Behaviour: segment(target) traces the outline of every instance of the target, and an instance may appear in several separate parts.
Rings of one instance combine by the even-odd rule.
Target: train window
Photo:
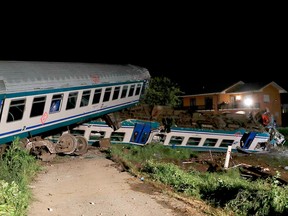
[[[234,141],[235,140],[231,140],[223,139],[220,145],[220,147],[227,147],[232,145]]]
[[[94,96],[93,97],[92,104],[94,104],[99,103],[101,96],[102,89],[95,89]]]
[[[196,146],[200,143],[201,139],[202,138],[196,137],[190,137],[188,140],[186,145],[189,145]]]
[[[144,132],[141,138],[140,144],[141,143],[145,143],[147,141],[149,134],[146,132]]]
[[[180,136],[172,136],[169,142],[169,144],[176,145],[181,145],[183,140],[184,140],[184,137]]]
[[[135,85],[131,85],[129,91],[128,97],[133,96],[135,87]]]
[[[25,107],[25,99],[20,99],[22,100],[15,100],[11,101],[8,114],[7,122],[12,122],[17,120],[21,120],[23,117],[23,115]]]
[[[203,146],[215,146],[215,144],[216,144],[218,139],[207,138],[204,143]]]
[[[66,106],[66,110],[73,109],[76,107],[77,98],[78,96],[78,92],[73,92],[69,93],[67,102]]]
[[[46,137],[46,139],[52,142],[56,142],[54,143],[58,142],[59,138],[61,137],[62,133],[58,132],[60,133],[51,134],[50,136]]]
[[[63,98],[63,94],[55,94],[57,95],[53,95],[50,107],[50,113],[52,113],[59,112],[61,107],[61,103]]]
[[[105,137],[105,131],[91,131],[89,138],[89,140],[94,141],[99,141],[100,139]]]
[[[126,84],[124,87],[123,85],[121,96],[121,98],[125,98],[127,94],[128,88],[128,87]]]
[[[133,142],[135,142],[138,136],[138,131],[136,131],[132,134],[134,135],[132,136],[130,141]]]
[[[110,141],[122,142],[124,138],[125,134],[124,132],[112,132],[111,135],[110,139],[112,140]]]
[[[70,130],[70,132],[72,135],[79,136],[84,136],[85,130],[77,129],[74,129]]]
[[[43,114],[46,100],[46,97],[44,96],[40,97],[35,97],[33,100],[32,108],[31,110],[30,117],[41,116]]]
[[[103,102],[109,101],[111,93],[112,88],[110,87],[108,88],[106,88],[105,91],[104,95]]]
[[[165,139],[166,139],[166,135],[162,134],[157,134],[155,135],[154,135],[151,142],[154,143],[164,143]]]
[[[89,90],[85,90],[87,91],[83,91],[83,92],[81,100],[80,107],[87,106],[89,102],[91,91]]]
[[[141,84],[137,84],[137,86],[136,90],[135,95],[139,95],[141,91]]]
[[[115,87],[113,95],[112,100],[114,100],[118,99],[120,90],[120,89],[119,85],[118,87]]]
[[[1,122],[2,110],[3,100],[0,100],[0,120]]]

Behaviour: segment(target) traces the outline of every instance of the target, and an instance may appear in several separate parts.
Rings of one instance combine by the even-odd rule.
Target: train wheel
[[[61,135],[57,143],[55,148],[57,153],[71,154],[72,153],[76,150],[77,144],[77,140],[75,136],[71,134],[68,133]]]
[[[82,155],[86,153],[87,153],[88,149],[88,142],[86,138],[82,136],[76,136],[77,142],[77,146],[75,152],[74,150],[74,154],[78,155]]]

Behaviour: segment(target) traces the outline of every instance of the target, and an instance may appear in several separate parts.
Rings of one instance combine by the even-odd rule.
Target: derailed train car
[[[236,128],[236,124],[233,128],[227,129],[206,127],[209,125],[194,127],[190,126],[178,126],[174,124],[168,127],[162,122],[129,118],[125,118],[121,123],[119,128],[115,130],[110,126],[106,124],[103,120],[98,120],[87,122],[76,127],[68,131],[76,136],[80,135],[85,137],[90,145],[101,146],[100,143],[121,144],[141,145],[141,146],[153,143],[161,144],[168,147],[177,148],[186,148],[195,151],[227,152],[227,148],[230,146],[232,152],[252,153],[267,152],[271,150],[275,150],[279,147],[281,148],[286,141],[284,136],[274,127],[270,127],[265,128],[256,122],[245,128],[241,127]],[[239,120],[239,117],[234,116],[235,120]],[[233,121],[233,114],[229,120]],[[208,117],[213,118],[213,113]],[[243,116],[242,119],[249,119]],[[59,135],[55,137],[57,139]],[[51,137],[52,141],[54,137]],[[239,122],[240,127],[241,122]]]
[[[60,137],[55,145],[42,137],[48,135],[54,131],[73,126],[116,111],[133,106],[138,103],[141,98],[150,75],[148,69],[132,65],[115,65],[91,63],[55,62],[27,61],[0,61],[0,148],[10,143],[18,136],[21,142],[30,150],[39,151],[38,154],[47,157],[44,153],[43,147],[49,149],[48,153],[69,153],[81,154],[87,151],[87,141],[84,137],[67,134]]]

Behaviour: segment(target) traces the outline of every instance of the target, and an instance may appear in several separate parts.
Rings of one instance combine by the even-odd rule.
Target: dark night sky
[[[163,17],[150,21],[129,19],[118,21],[113,19],[113,25],[101,24],[91,15],[89,23],[80,20],[78,15],[74,18],[55,22],[51,17],[40,29],[34,17],[32,24],[20,23],[21,29],[14,26],[11,32],[2,28],[0,52],[0,60],[63,61],[90,62],[116,64],[132,64],[148,68],[152,76],[164,76],[169,78],[180,86],[181,90],[188,94],[197,89],[216,85],[226,87],[235,82],[241,80],[245,82],[268,81],[274,81],[288,91],[288,79],[285,78],[287,73],[287,34],[280,11],[270,16],[266,16],[266,12],[247,18],[248,13],[237,13],[235,17],[220,13],[209,17],[204,14],[198,16],[187,13],[178,14],[178,19],[171,15],[171,9]],[[140,11],[136,11],[130,16],[141,17]],[[233,15],[236,11],[230,11],[228,15]],[[150,17],[152,13],[144,13]]]
[[[0,55],[2,60],[61,61],[90,62],[116,64],[133,64],[147,68],[152,76],[164,76],[170,78],[174,83],[178,84],[181,90],[188,94],[193,93],[195,89],[210,87],[216,85],[226,87],[233,83],[241,80],[245,82],[268,81],[274,81],[284,88],[288,90],[288,79],[285,79],[287,71],[286,56],[280,53],[278,47],[268,47],[269,45],[261,46],[260,42],[254,41],[255,44],[250,43],[246,46],[243,41],[233,45],[223,44],[213,44],[214,42],[205,41],[203,44],[193,45],[194,39],[189,45],[179,43],[173,44],[166,43],[158,46],[139,44],[125,44],[118,45],[114,43],[109,43],[107,47],[102,44],[93,43],[89,44],[89,41],[85,43],[71,44],[71,46],[41,45],[35,45],[19,46],[18,48]],[[27,49],[30,52],[26,53]]]

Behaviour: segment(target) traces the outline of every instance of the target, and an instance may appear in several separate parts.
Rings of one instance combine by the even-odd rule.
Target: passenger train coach
[[[17,137],[22,138],[31,138],[53,130],[59,128],[88,121],[88,120],[126,108],[130,107],[138,103],[144,91],[146,83],[151,78],[148,69],[132,65],[115,65],[91,63],[54,62],[20,61],[0,61],[0,145],[10,143]],[[65,150],[68,146],[69,152],[74,150],[74,142],[84,142],[82,137],[75,141],[73,137],[67,137],[62,140],[62,144],[69,144],[64,148],[59,146],[58,151]],[[46,143],[46,145],[51,147],[51,145]]]
[[[284,139],[275,129],[275,133],[273,137],[268,132],[260,131],[251,131],[241,128],[233,130],[211,129],[207,129],[172,126],[169,132],[165,131],[159,122],[153,121],[147,121],[135,119],[127,119],[121,122],[121,126],[116,130],[113,129],[103,121],[93,121],[82,124],[72,129],[69,133],[76,135],[81,135],[85,137],[90,145],[100,146],[101,140],[109,139],[111,144],[124,144],[139,145],[141,146],[153,143],[161,144],[168,147],[177,148],[187,148],[193,151],[202,151],[225,152],[227,151],[228,146],[231,146],[231,151],[236,152],[240,150],[251,153],[256,152],[267,152],[270,148],[283,145]],[[52,140],[57,139],[59,135],[55,135],[50,138]]]

